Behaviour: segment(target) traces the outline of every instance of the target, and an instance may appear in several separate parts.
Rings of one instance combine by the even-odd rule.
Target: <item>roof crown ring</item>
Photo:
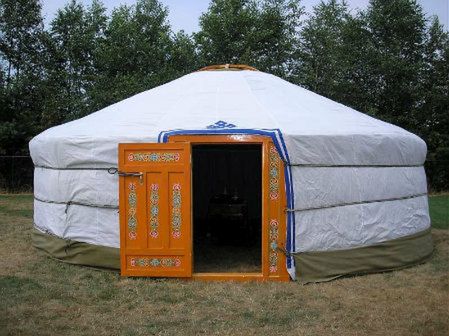
[[[259,71],[259,70],[253,67],[243,64],[222,64],[218,65],[212,65],[204,67],[198,70],[199,71],[240,71],[244,70],[255,71]]]

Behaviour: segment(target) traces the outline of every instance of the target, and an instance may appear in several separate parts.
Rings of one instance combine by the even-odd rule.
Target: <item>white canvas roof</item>
[[[35,137],[29,145],[36,164],[61,167],[79,167],[95,165],[107,167],[117,163],[117,142],[155,142],[160,132],[175,129],[203,129],[221,120],[243,129],[280,129],[284,136],[292,163],[336,164],[343,165],[360,164],[365,165],[376,164],[395,165],[421,164],[425,161],[426,145],[420,138],[396,126],[380,121],[269,74],[256,71],[202,71],[190,74],[156,88],[144,92],[105,108],[84,118],[52,128]]]

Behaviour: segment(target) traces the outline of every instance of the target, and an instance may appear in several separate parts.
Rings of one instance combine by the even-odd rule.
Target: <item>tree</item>
[[[210,5],[208,11],[200,17],[200,31],[194,37],[198,50],[200,60],[204,65],[234,63],[244,63],[255,66],[261,70],[284,76],[288,75],[296,38],[297,29],[300,23],[299,18],[302,12],[302,8],[298,6],[298,1],[274,0],[255,1],[251,0],[213,0]]]
[[[1,62],[6,65],[7,72],[6,79],[7,86],[14,77],[19,77],[22,71],[32,71],[34,65],[39,64],[39,52],[41,51],[40,36],[43,31],[43,24],[41,14],[41,5],[39,0],[0,0],[0,30],[1,34],[0,45],[0,52]]]
[[[200,31],[194,36],[199,52],[201,62],[205,65],[215,64],[236,63],[254,63],[252,52],[253,48],[251,38],[256,28],[257,13],[257,9],[254,2],[249,0],[213,0],[210,4],[207,12],[202,14],[200,18]]]
[[[420,69],[423,65],[424,44],[426,21],[421,6],[414,0],[401,0],[393,1],[371,0],[365,15],[367,28],[370,32],[373,45],[372,52],[366,56],[373,61],[369,64],[375,77],[377,93],[372,102],[375,110],[375,115],[385,120],[399,125],[413,131],[415,123],[414,118],[414,113],[420,93],[418,89]]]
[[[98,78],[96,87],[92,90],[92,96],[98,107],[101,107],[120,100],[142,91],[155,87],[191,70],[195,59],[193,51],[194,49],[188,36],[181,32],[173,36],[167,19],[168,13],[167,8],[163,7],[157,0],[138,0],[134,6],[121,6],[113,11],[105,33],[105,40],[101,43],[98,57],[101,74]]]
[[[342,41],[339,50],[341,73],[341,81],[336,93],[339,101],[358,110],[371,115],[375,115],[377,111],[374,97],[378,96],[377,76],[375,59],[369,58],[375,51],[370,32],[366,25],[363,13],[358,12],[354,15],[347,15],[342,29]]]
[[[98,1],[94,0],[89,8],[84,8],[82,4],[73,0],[59,11],[51,23],[49,37],[46,41],[46,48],[48,52],[48,57],[46,62],[47,78],[45,83],[48,91],[54,93],[47,99],[43,122],[47,127],[61,122],[75,119],[90,112],[91,103],[88,95],[99,73],[97,58],[98,46],[103,40],[107,19],[104,6]]]
[[[174,79],[182,75],[193,72],[201,67],[201,64],[199,64],[197,56],[193,39],[182,30],[174,34],[172,34],[171,41],[169,57],[167,68],[167,78]]]
[[[420,88],[421,98],[417,109],[415,118],[417,122],[416,129],[420,129],[420,135],[426,140],[429,152],[428,157],[430,161],[427,170],[430,182],[433,188],[437,190],[449,190],[449,173],[447,167],[449,163],[449,83],[448,79],[449,67],[449,37],[447,33],[439,22],[437,18],[434,18],[429,26],[425,43],[424,64],[423,68],[420,74],[422,80]]]
[[[27,152],[27,145],[30,138],[40,130],[39,124],[42,108],[43,96],[40,85],[43,75],[42,55],[43,51],[41,42],[43,34],[43,23],[41,15],[41,3],[37,0],[0,0],[0,65],[2,69],[0,119],[0,153],[9,154],[17,154]]]
[[[297,57],[297,63],[295,71],[295,81],[305,86],[315,92],[334,99],[340,99],[347,69],[345,69],[343,60],[346,56],[344,41],[345,26],[350,18],[347,5],[343,2],[335,0],[331,0],[327,2],[321,2],[313,8],[313,13],[306,22],[301,32],[300,45],[296,55]]]
[[[290,77],[293,64],[293,58],[295,50],[297,49],[299,28],[301,24],[301,17],[303,13],[303,8],[299,5],[299,1],[287,0],[264,0],[259,5],[259,13],[256,27],[253,38],[255,61],[254,65],[264,71],[286,78]]]

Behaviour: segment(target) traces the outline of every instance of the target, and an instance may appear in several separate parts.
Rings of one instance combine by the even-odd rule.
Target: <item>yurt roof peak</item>
[[[259,70],[255,68],[248,65],[242,64],[220,64],[218,65],[212,65],[204,67],[198,70],[199,71],[240,71],[244,70],[255,71],[259,71]]]

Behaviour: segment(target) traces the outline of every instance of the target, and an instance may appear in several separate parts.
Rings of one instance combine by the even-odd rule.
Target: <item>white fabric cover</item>
[[[49,129],[35,137],[30,143],[31,155],[36,166],[60,168],[105,168],[117,166],[117,144],[129,142],[156,142],[160,132],[174,129],[201,130],[221,120],[243,129],[280,129],[284,137],[291,164],[334,166],[339,165],[362,165],[413,166],[409,167],[292,167],[295,208],[304,209],[332,206],[346,203],[393,199],[426,193],[425,171],[422,167],[426,154],[426,145],[420,138],[400,128],[373,118],[266,73],[250,71],[205,71],[193,73],[105,108],[84,118]],[[314,251],[340,249],[367,245],[415,233],[429,227],[427,202],[425,197],[295,212],[296,251]],[[70,205],[65,213],[66,206],[36,201],[34,219],[37,226],[64,238],[106,246],[119,247],[117,210]],[[58,202],[77,202],[98,205],[118,206],[118,188],[117,177],[102,170],[56,170],[35,168],[35,195],[39,200]]]
[[[335,205],[359,202],[367,202],[377,200],[391,199],[407,197],[427,193],[427,184],[423,167],[390,167],[374,168],[364,167],[360,168],[336,167],[329,167],[324,168],[318,167],[311,168],[307,167],[293,167],[293,183],[295,192],[295,209],[305,209],[326,207]]]
[[[34,208],[34,220],[37,229],[62,238],[104,246],[119,248],[119,214],[117,209],[109,209],[89,207],[74,205],[68,206],[59,204],[45,203],[39,201],[35,201]]]
[[[297,252],[316,251],[339,250],[372,245],[376,243],[414,234],[428,228],[430,224],[428,212],[427,196],[423,196],[404,200],[370,203],[299,212],[294,215],[298,224],[295,236]]]

